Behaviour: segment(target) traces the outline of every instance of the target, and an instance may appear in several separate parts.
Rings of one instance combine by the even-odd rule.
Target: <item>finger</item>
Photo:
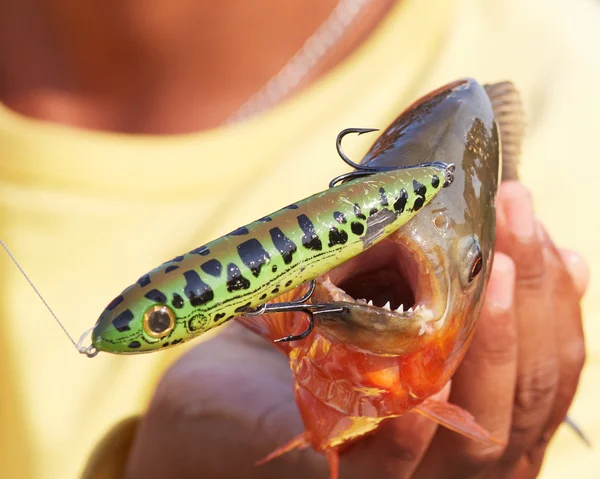
[[[489,431],[495,439],[507,442],[510,434],[517,369],[517,335],[514,305],[515,268],[512,259],[498,252],[495,257],[480,319],[477,325],[472,343],[461,365],[454,376],[450,401],[473,414],[479,424]],[[505,447],[485,445],[463,437],[440,427],[415,477],[457,477],[466,478],[475,476],[489,465],[495,463],[504,453]]]
[[[530,451],[542,433],[552,410],[557,389],[559,376],[555,329],[557,319],[552,308],[551,281],[547,272],[547,260],[544,253],[545,247],[538,237],[534,218],[532,201],[528,190],[517,182],[508,182],[501,187],[498,197],[505,215],[506,223],[498,225],[498,249],[511,256],[516,265],[516,290],[515,299],[518,337],[518,368],[512,427],[509,444],[504,459],[509,468],[524,454]]]
[[[566,252],[567,258],[565,262],[565,252],[559,251],[554,245],[545,230],[541,226],[539,232],[542,242],[546,246],[547,266],[548,274],[552,282],[551,294],[553,301],[553,311],[556,318],[561,318],[556,323],[555,330],[559,364],[559,380],[557,392],[549,419],[537,444],[530,454],[529,463],[535,465],[540,465],[549,441],[566,416],[576,391],[580,376],[585,360],[585,348],[583,328],[581,319],[580,300],[587,282],[587,264],[574,252]],[[571,272],[567,269],[569,262],[573,262]]]
[[[523,185],[516,181],[509,181],[501,185],[498,191],[497,237],[496,246],[497,250],[510,256],[516,264],[517,270],[517,280],[520,286],[527,283],[540,283],[543,278],[544,267],[542,254],[536,232],[531,194]],[[535,284],[527,285],[535,288]]]
[[[383,479],[388,478],[401,478],[410,477],[425,453],[438,427],[436,423],[421,415],[412,413],[408,413],[400,417],[384,421],[374,435],[363,437],[341,455],[341,477],[355,478],[374,477]],[[449,382],[441,392],[432,397],[439,400],[444,401],[448,399],[450,388]]]
[[[588,287],[590,273],[589,266],[582,256],[574,251],[566,249],[561,249],[560,254],[563,262],[569,273],[574,286],[580,300],[583,297]]]

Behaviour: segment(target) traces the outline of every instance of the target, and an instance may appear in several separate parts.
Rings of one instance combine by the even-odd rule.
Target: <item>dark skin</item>
[[[287,62],[333,8],[335,1],[292,1],[258,0],[254,2],[219,2],[179,0],[141,5],[133,0],[117,2],[81,2],[74,0],[0,0],[0,101],[21,114],[80,127],[129,133],[169,134],[196,131],[220,124]],[[515,182],[501,185],[499,195],[497,252],[481,319],[468,354],[448,387],[439,395],[473,413],[494,436],[507,441],[507,447],[486,447],[440,428],[427,419],[411,414],[384,423],[377,433],[358,442],[341,457],[341,477],[536,477],[549,441],[567,413],[577,385],[585,355],[579,304],[587,284],[587,265],[576,253],[556,248],[534,216],[527,189]],[[195,347],[166,372],[134,436],[129,457],[125,459],[128,477],[307,477],[327,477],[325,459],[310,450],[289,454],[257,469],[252,463],[304,430],[292,396],[291,375],[285,358],[265,341],[233,323],[212,339]],[[383,17],[393,0],[369,4],[364,20],[352,27],[299,88],[319,77],[354,50]]]

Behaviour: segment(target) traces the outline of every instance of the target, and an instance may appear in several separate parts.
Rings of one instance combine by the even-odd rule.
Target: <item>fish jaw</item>
[[[427,347],[431,341],[443,344],[447,352],[444,356],[450,369],[454,369],[466,350],[475,324],[480,312],[489,274],[491,254],[484,258],[476,235],[457,234],[453,231],[440,233],[428,218],[423,216],[388,238],[379,245],[319,278],[311,301],[318,304],[331,304],[342,309],[340,313],[319,314],[314,317],[317,331],[332,342],[340,342],[355,350],[385,356],[403,356]],[[473,277],[466,275],[473,267],[481,273]]]
[[[387,356],[396,356],[410,353],[422,348],[444,321],[447,308],[448,286],[445,276],[432,273],[423,251],[398,239],[398,235],[393,235],[372,249],[317,279],[317,284],[312,300],[316,303],[333,303],[342,309],[341,313],[315,315],[315,328],[332,342],[341,342],[359,351]],[[440,271],[444,270],[442,263]]]

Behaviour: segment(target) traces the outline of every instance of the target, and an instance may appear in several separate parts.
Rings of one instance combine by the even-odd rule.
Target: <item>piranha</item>
[[[342,310],[334,313],[314,315],[315,329],[305,340],[276,345],[287,355],[294,378],[295,397],[306,431],[258,462],[263,463],[295,448],[311,447],[325,455],[328,461],[331,479],[338,479],[339,455],[350,444],[379,427],[382,421],[413,410],[473,440],[496,442],[469,413],[453,405],[431,399],[449,381],[467,351],[480,313],[493,260],[495,235],[495,198],[500,179],[516,179],[520,144],[523,130],[522,109],[517,91],[510,82],[484,86],[470,78],[446,85],[418,100],[400,115],[380,136],[361,162],[370,166],[406,166],[435,161],[456,164],[454,186],[443,190],[409,222],[377,245],[318,278],[311,300],[316,303],[333,303]],[[241,319],[248,328],[270,339],[276,339],[286,332],[302,330],[304,318],[298,313],[281,313]],[[299,288],[276,300],[287,301],[303,295],[303,289]]]

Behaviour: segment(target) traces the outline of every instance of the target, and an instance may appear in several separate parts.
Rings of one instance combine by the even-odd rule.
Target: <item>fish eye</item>
[[[171,332],[175,325],[175,315],[167,306],[161,305],[154,305],[147,310],[144,314],[143,321],[143,326],[146,333],[155,338],[162,338]]]
[[[475,279],[481,272],[484,268],[484,257],[480,243],[477,235],[466,235],[459,239],[453,253],[457,255],[455,260],[459,266],[458,270],[460,282],[463,287],[467,288],[471,287]]]
[[[480,251],[478,255],[475,259],[472,265],[469,278],[469,282],[473,281],[476,276],[481,272],[483,264],[483,260],[481,252]]]

